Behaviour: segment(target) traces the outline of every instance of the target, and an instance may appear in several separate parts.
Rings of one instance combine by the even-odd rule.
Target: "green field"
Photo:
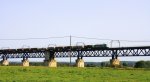
[[[118,69],[112,68],[100,68],[96,67],[86,68],[66,67],[51,68],[47,67],[38,67],[40,66],[32,67],[34,66],[30,67],[12,66],[0,66],[0,82],[150,82],[150,69],[139,69],[127,68],[129,69],[122,68]]]

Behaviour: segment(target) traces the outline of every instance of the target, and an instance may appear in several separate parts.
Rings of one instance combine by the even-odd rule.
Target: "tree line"
[[[118,67],[127,67],[142,68],[150,68],[150,61],[139,61],[135,62],[122,62],[120,66]],[[110,63],[108,62],[92,62],[94,63],[89,62],[85,62],[85,67],[111,67]],[[47,66],[43,63],[45,62],[30,62],[30,66]],[[63,63],[59,62],[58,65],[60,67],[66,67],[70,66],[70,65],[70,64],[66,62],[67,63]],[[21,64],[22,63],[14,62],[10,62],[10,65],[8,66],[20,66]],[[76,67],[75,63],[74,62],[71,66],[74,67]],[[1,62],[0,64],[1,66]]]
[[[141,68],[150,68],[150,61],[139,61],[135,62],[122,62],[120,66],[118,67],[128,67]],[[101,62],[100,65],[92,64],[87,64],[87,67],[111,67],[111,66],[109,62]]]

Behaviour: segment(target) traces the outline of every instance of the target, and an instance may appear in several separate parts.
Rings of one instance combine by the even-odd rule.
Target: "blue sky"
[[[40,37],[61,36],[66,36],[70,35],[79,36],[83,36],[101,38],[119,39],[136,40],[150,40],[149,36],[148,38],[149,33],[150,21],[150,1],[148,0],[73,0],[20,0],[1,0],[0,3],[0,29],[1,27],[0,33],[0,37],[3,38],[19,38]]]
[[[129,40],[143,40],[150,41],[149,34],[150,36],[149,30],[150,32],[150,0],[0,0],[0,39],[9,39],[18,38],[16,39],[25,38],[35,38],[42,37],[65,36],[70,36],[68,35],[78,36],[91,37],[105,39]],[[66,45],[69,44],[69,38],[64,38],[66,39],[57,39],[39,40],[17,41],[5,41],[1,40],[0,43],[0,47],[19,48],[23,46],[23,45],[27,45],[31,47],[47,47],[48,44]],[[110,43],[108,42],[107,42],[92,40],[73,39],[73,43],[74,45],[79,41],[84,42],[88,44],[107,43]],[[150,43],[135,43],[135,46],[140,45],[150,45]],[[127,45],[132,45],[133,43],[122,42],[122,46]]]

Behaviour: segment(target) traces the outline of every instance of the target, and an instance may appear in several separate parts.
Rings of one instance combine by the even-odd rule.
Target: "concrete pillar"
[[[48,67],[57,67],[57,61],[54,59],[52,59],[47,62],[48,63]]]
[[[9,61],[7,60],[3,60],[1,61],[2,65],[7,66],[9,65]]]
[[[83,59],[80,59],[80,58],[76,60],[76,66],[79,67],[84,67],[84,63]]]
[[[120,60],[115,58],[113,59],[112,60],[111,58],[110,63],[112,67],[116,67],[120,66]]]
[[[9,65],[9,61],[7,60],[8,58],[7,54],[5,54],[2,56],[3,60],[1,62],[2,65],[5,66]]]
[[[23,61],[22,59],[22,66],[28,67],[29,65],[29,60],[28,59],[24,59]]]

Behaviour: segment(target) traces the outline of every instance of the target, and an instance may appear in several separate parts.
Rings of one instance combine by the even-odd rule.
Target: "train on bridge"
[[[56,47],[39,48],[30,48],[14,49],[1,49],[0,52],[0,58],[4,60],[3,61],[8,59],[11,58],[23,58],[23,60],[28,60],[28,58],[45,58],[47,60],[54,60],[54,58],[72,57],[77,57],[77,59],[82,59],[84,57],[112,57],[112,60],[117,60],[118,57],[123,56],[121,57],[127,56],[131,56],[129,57],[136,56],[150,56],[150,46],[131,47],[125,47],[111,48],[109,47],[105,44],[100,44],[98,45],[92,45],[76,46],[72,46]]]

